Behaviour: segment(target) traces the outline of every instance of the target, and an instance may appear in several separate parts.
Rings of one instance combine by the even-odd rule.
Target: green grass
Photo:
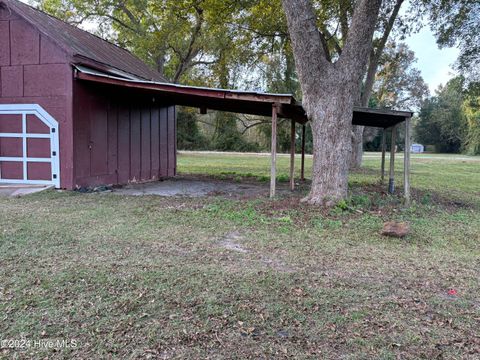
[[[412,187],[427,191],[433,191],[463,200],[470,200],[472,195],[478,199],[480,198],[480,156],[451,155],[443,154],[413,154],[411,161]],[[268,181],[270,174],[270,154],[255,155],[245,154],[233,154],[190,152],[180,153],[178,158],[179,170],[180,174],[205,174],[227,178],[228,176],[255,177]],[[380,153],[366,153],[364,159],[364,171],[351,174],[350,179],[350,184],[368,184],[378,181],[380,174]],[[289,155],[279,154],[277,160],[277,179],[282,180],[288,179],[290,162]],[[396,154],[395,172],[396,182],[399,186],[403,186],[403,154]],[[307,155],[305,165],[305,178],[311,178],[312,157]],[[296,155],[296,177],[300,177],[300,156]],[[386,162],[386,169],[388,177],[389,156],[387,153]]]
[[[299,203],[300,193],[291,198],[280,197],[274,201],[261,198],[245,200],[210,197],[197,199],[123,196],[112,194],[83,194],[51,191],[16,199],[0,198],[0,339],[76,339],[77,348],[50,350],[32,347],[26,350],[0,349],[0,357],[7,358],[159,358],[217,358],[434,359],[476,359],[479,353],[478,332],[480,325],[480,230],[480,163],[476,157],[467,161],[441,157],[414,157],[412,183],[417,196],[412,208],[405,209],[398,198],[374,193],[370,187],[377,182],[378,160],[366,157],[366,169],[351,176],[352,197],[345,205],[325,212]],[[179,159],[179,173],[222,175],[234,181],[255,181],[268,176],[269,157],[234,155],[182,154]],[[379,231],[386,220],[408,221],[412,232],[403,240],[383,237]],[[279,156],[279,175],[287,176],[289,158]],[[451,287],[457,290],[457,297],[446,294]]]

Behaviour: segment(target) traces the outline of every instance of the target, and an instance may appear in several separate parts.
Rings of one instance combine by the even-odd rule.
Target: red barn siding
[[[141,169],[141,124],[140,109],[134,106],[134,107],[130,109],[130,174],[129,181],[140,181]]]
[[[160,121],[160,153],[168,154],[168,121]],[[168,157],[162,156],[160,159],[160,172],[168,175]],[[168,109],[163,107],[160,111],[160,118],[164,119],[168,119]]]
[[[70,84],[68,80],[72,77],[72,71],[70,67],[66,67],[65,64],[42,64],[38,65],[27,65],[23,67],[24,71],[23,77],[24,79],[24,96],[31,96],[46,97],[60,95],[65,95],[70,90],[66,87]]]
[[[4,21],[0,20],[0,49],[2,50],[0,53],[0,66],[6,66],[10,65],[10,46],[9,44],[10,40],[9,21]]]
[[[23,97],[23,90],[24,86],[23,75],[23,66],[1,66],[1,80],[2,84],[1,89],[1,97]]]
[[[40,33],[24,20],[12,20],[10,23],[10,51],[11,65],[40,64]]]
[[[72,119],[72,94],[73,72],[66,53],[49,39],[13,12],[0,9],[0,104],[39,104],[59,123],[61,187],[66,188],[73,188],[73,142]],[[21,178],[22,167],[15,163],[10,164],[1,163],[3,177]],[[42,179],[49,170],[50,165],[39,163],[38,165],[28,164],[29,177],[34,176]],[[50,151],[49,146],[36,143],[29,140],[30,152],[45,154]],[[42,126],[27,120],[27,130],[34,132],[42,132]],[[17,152],[18,145],[12,146],[10,151]],[[1,143],[5,145],[6,139],[0,139]]]
[[[118,104],[112,103],[108,110],[108,136],[107,140],[108,144],[107,156],[108,172],[109,174],[116,173],[117,175],[117,183],[118,181],[118,175],[117,171],[118,167],[118,155],[117,157],[118,149]]]
[[[118,182],[121,183],[127,183],[130,179],[130,111],[129,107],[124,104],[119,104],[118,110],[117,133],[117,144],[118,152],[117,150]]]
[[[159,127],[160,123],[160,110],[157,108],[153,108],[151,112],[151,130],[152,134],[151,141],[151,170],[152,174],[160,174],[160,131]]]
[[[151,138],[153,134],[151,134],[151,125],[150,127],[151,119],[151,113],[149,107],[143,107],[141,113],[141,168],[141,180],[147,180],[152,177],[151,170]]]
[[[64,63],[68,62],[68,58],[64,51],[60,48],[48,38],[45,36],[41,36],[40,41],[40,63],[45,64],[53,64]]]
[[[175,132],[176,122],[174,107],[151,102],[151,96],[134,95],[111,88],[100,87],[79,81],[74,83],[74,121],[76,186],[91,186],[103,184],[124,184],[130,182],[154,180],[174,175],[176,171],[176,136]],[[163,142],[164,146],[159,145]],[[161,167],[162,162],[165,166]]]

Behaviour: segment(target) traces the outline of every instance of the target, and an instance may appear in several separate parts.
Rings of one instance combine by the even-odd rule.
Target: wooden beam
[[[295,186],[295,180],[294,176],[295,166],[295,144],[296,136],[295,127],[296,123],[294,119],[292,119],[291,122],[291,135],[290,142],[291,140],[290,149],[290,190],[294,192]]]
[[[395,157],[396,139],[397,125],[396,125],[392,127],[391,141],[390,158],[390,167],[389,178],[388,193],[393,194],[395,189],[394,178],[394,167]]]
[[[410,191],[410,164],[411,130],[411,122],[409,117],[405,119],[405,139],[404,162],[404,190],[405,202],[407,206],[410,205],[411,196]]]
[[[277,126],[278,108],[278,104],[274,103],[272,106],[272,123],[271,146],[271,168],[270,191],[270,198],[274,198],[276,191],[276,166],[277,144]]]
[[[306,127],[305,123],[302,127],[302,135],[301,154],[301,180],[305,182],[305,143],[306,131]]]
[[[382,184],[384,182],[385,174],[385,164],[386,146],[386,129],[383,129],[382,132],[382,139],[381,148],[382,152],[381,161],[381,180]]]

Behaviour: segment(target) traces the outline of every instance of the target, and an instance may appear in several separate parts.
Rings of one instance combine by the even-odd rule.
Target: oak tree
[[[313,160],[312,183],[310,193],[304,200],[312,204],[327,206],[347,197],[349,163],[352,147],[352,126],[351,122],[354,105],[360,95],[360,83],[365,73],[368,57],[372,48],[372,41],[382,0],[360,0],[356,2],[348,32],[340,55],[335,59],[330,58],[325,47],[326,40],[325,33],[318,29],[316,12],[310,0],[283,0],[283,7],[286,15],[297,71],[303,94],[303,104],[311,124],[313,136]]]

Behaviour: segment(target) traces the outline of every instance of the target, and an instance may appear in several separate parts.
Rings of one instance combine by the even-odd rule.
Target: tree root
[[[330,198],[319,196],[315,196],[307,195],[307,196],[301,199],[301,202],[309,205],[322,207],[329,208],[333,207],[339,202],[334,200]]]

